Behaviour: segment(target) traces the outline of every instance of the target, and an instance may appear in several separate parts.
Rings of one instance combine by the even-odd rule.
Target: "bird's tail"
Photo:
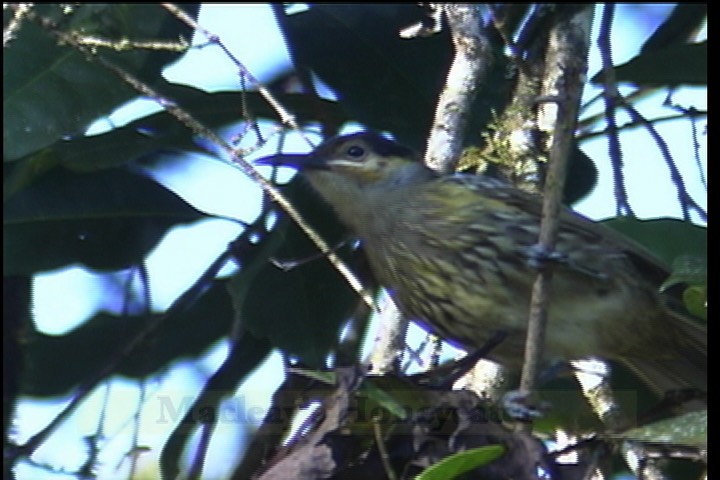
[[[672,317],[669,322],[659,323],[663,325],[672,325],[676,331],[674,336],[672,345],[657,345],[658,350],[666,349],[668,351],[660,351],[658,356],[654,358],[641,358],[629,357],[622,359],[623,363],[638,375],[657,393],[662,396],[669,391],[688,388],[698,389],[703,392],[707,392],[707,328],[705,324],[680,314],[670,313]]]

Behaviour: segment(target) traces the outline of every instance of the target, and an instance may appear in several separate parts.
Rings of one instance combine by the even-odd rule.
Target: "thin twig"
[[[701,158],[700,157],[700,143],[698,137],[698,127],[696,119],[698,115],[698,111],[693,108],[691,108],[689,112],[689,117],[691,124],[691,128],[693,145],[694,157],[700,180],[706,191],[708,190],[706,177],[703,171]]]
[[[579,126],[578,141],[585,141],[596,138],[603,138],[607,136],[609,130],[605,129],[592,131],[583,131],[590,124],[597,120],[593,118],[585,118]],[[646,120],[648,122],[654,125],[658,125],[665,122],[681,120],[687,118],[688,114],[669,114],[671,115],[661,116]],[[635,129],[644,126],[644,122],[637,122],[629,120],[624,123],[618,125],[618,132],[621,133],[627,130]],[[693,115],[696,117],[707,117],[708,112],[704,110],[702,111],[696,111]],[[629,98],[625,97],[625,101],[627,102]],[[700,148],[698,144],[696,148]]]
[[[234,164],[238,166],[240,170],[260,185],[270,198],[296,222],[301,229],[327,258],[358,294],[371,308],[375,308],[373,298],[350,268],[336,255],[324,240],[304,219],[301,215],[273,184],[265,179],[228,144],[185,112],[181,115],[176,115],[170,110],[168,111],[196,133],[204,132],[206,137],[222,148],[227,153],[231,156]],[[173,4],[163,3],[162,6],[172,13],[179,19],[203,34],[213,43],[217,44],[239,69],[242,76],[250,81],[258,90],[265,100],[269,103],[279,116],[282,124],[287,125],[298,132],[309,143],[308,139],[304,136],[294,117],[252,74],[232,53],[220,40],[218,36],[205,29],[186,13]]]
[[[230,249],[227,249],[213,262],[193,286],[176,299],[163,315],[159,315],[150,319],[142,330],[127,342],[115,355],[112,359],[102,366],[78,387],[77,387],[71,400],[65,408],[47,425],[23,444],[7,448],[5,453],[6,461],[13,462],[22,456],[30,457],[34,452],[50,435],[64,421],[72,414],[79,405],[99,384],[116,371],[120,364],[147,341],[150,336],[155,332],[169,319],[193,303],[204,291],[220,270],[232,256]]]
[[[390,463],[390,458],[386,448],[382,434],[381,427],[379,420],[376,416],[371,419],[375,440],[383,467],[387,477],[390,480],[396,480],[397,477]]]
[[[622,102],[622,106],[630,116],[633,121],[642,124],[656,143],[664,161],[669,170],[671,178],[676,187],[678,199],[683,215],[684,220],[690,220],[689,209],[693,210],[701,216],[702,221],[707,222],[707,214],[703,208],[691,197],[686,188],[682,176],[673,159],[668,146],[664,139],[657,131],[652,123],[642,116],[636,108],[626,102]]]
[[[74,36],[56,29],[52,22],[39,16],[32,15],[41,21],[42,25],[57,37],[73,46],[84,54],[91,61],[95,61],[110,70],[140,93],[154,99],[169,113],[196,134],[204,137],[218,146],[233,159],[232,164],[261,186],[271,199],[280,206],[322,252],[358,294],[371,308],[375,307],[372,297],[349,267],[336,255],[320,235],[309,225],[295,208],[274,185],[263,177],[254,167],[238,154],[232,146],[178,105],[118,66],[102,57],[94,54],[92,50],[77,42]],[[257,85],[264,97],[280,115],[282,122],[299,130],[293,118],[265,88],[257,84],[257,80],[244,69],[244,73],[250,81]],[[185,14],[186,20],[196,24],[190,17]]]
[[[614,3],[606,3],[603,8],[603,12],[598,39],[598,47],[601,54],[603,69],[603,96],[605,103],[605,112],[604,116],[607,123],[607,132],[609,155],[612,167],[616,206],[616,216],[626,215],[635,216],[629,201],[622,170],[623,166],[623,160],[618,128],[616,122],[617,100],[621,96],[617,88],[614,69],[610,39],[615,7]]]
[[[282,124],[287,125],[298,132],[311,145],[308,139],[302,134],[293,114],[290,113],[252,74],[224,44],[217,35],[205,29],[194,19],[184,11],[175,5],[170,3],[162,3],[161,5],[180,20],[197,31],[201,33],[212,43],[218,45],[229,59],[238,67],[240,74],[246,78],[256,87],[263,98],[269,103],[279,116]]]

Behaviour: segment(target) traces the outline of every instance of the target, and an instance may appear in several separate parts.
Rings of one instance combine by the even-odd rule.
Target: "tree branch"
[[[440,96],[428,142],[424,161],[430,168],[445,173],[451,172],[459,159],[462,151],[463,140],[470,110],[478,88],[484,80],[492,63],[492,54],[489,43],[481,29],[482,21],[476,4],[443,4],[443,8],[449,23],[455,51],[455,56],[446,79],[445,87]]]
[[[543,252],[549,253],[554,250],[559,223],[558,219],[569,153],[574,140],[574,135],[587,66],[587,57],[593,7],[589,5],[569,15],[558,15],[550,34],[543,88],[543,95],[555,101],[543,103],[540,107],[538,125],[551,135],[550,159],[545,188],[539,246]],[[547,319],[547,311],[552,273],[551,269],[543,269],[533,286],[525,354],[520,390],[527,394],[534,390],[542,357]]]

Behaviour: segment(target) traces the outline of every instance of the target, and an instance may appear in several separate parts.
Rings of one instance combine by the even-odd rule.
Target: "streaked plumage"
[[[264,163],[298,166],[321,196],[334,207],[341,220],[360,238],[377,279],[390,291],[402,312],[453,343],[470,349],[479,347],[499,329],[508,330],[508,338],[493,353],[493,358],[512,369],[521,367],[531,287],[537,273],[529,264],[525,250],[538,241],[541,199],[489,177],[464,175],[438,176],[419,161],[410,150],[371,132],[332,138],[307,155],[285,155],[272,157]],[[568,360],[594,355],[626,363],[658,392],[689,386],[707,389],[707,338],[705,326],[665,308],[657,289],[667,276],[665,268],[638,246],[607,229],[568,210],[563,212],[556,249],[568,258],[554,269],[546,349],[547,357]]]

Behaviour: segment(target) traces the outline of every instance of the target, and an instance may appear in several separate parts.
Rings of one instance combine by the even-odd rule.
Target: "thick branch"
[[[476,4],[444,4],[443,8],[449,23],[455,49],[455,56],[447,76],[445,87],[439,99],[425,157],[426,164],[435,170],[445,173],[452,171],[461,154],[463,138],[471,107],[478,88],[486,76],[492,61],[490,45],[481,29],[482,22]]]

